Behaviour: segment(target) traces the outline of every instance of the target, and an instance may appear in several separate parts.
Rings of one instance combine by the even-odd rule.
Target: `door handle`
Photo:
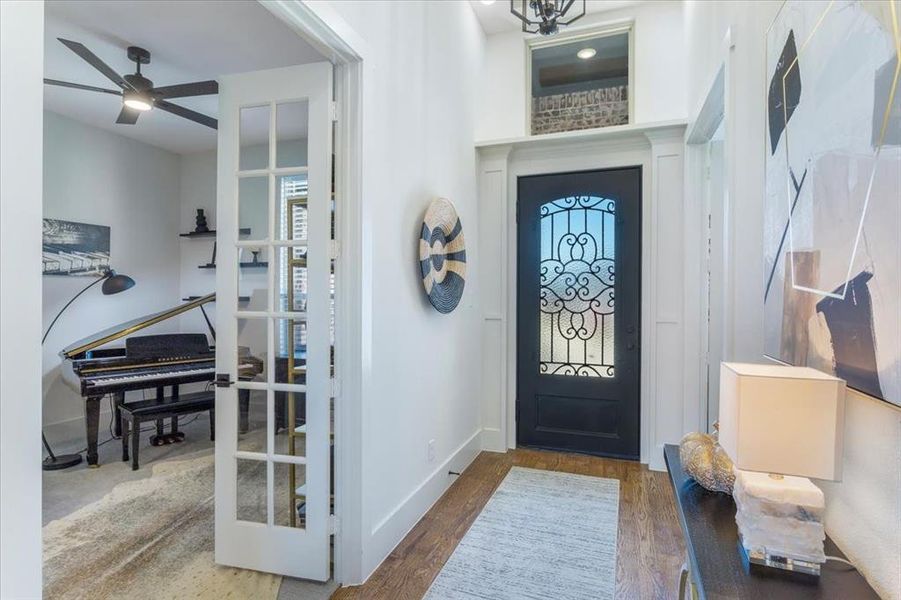
[[[636,344],[631,342],[626,345],[626,349],[630,351],[632,351],[636,349]]]

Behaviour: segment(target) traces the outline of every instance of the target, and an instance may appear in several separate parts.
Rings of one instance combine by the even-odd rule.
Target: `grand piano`
[[[115,436],[121,435],[120,407],[124,402],[126,390],[156,389],[157,398],[162,398],[166,387],[171,386],[173,396],[178,396],[178,385],[200,382],[213,382],[215,375],[215,347],[210,345],[205,333],[181,333],[133,336],[136,332],[197,308],[202,311],[214,341],[216,333],[202,306],[215,300],[215,294],[209,294],[167,310],[129,321],[107,329],[69,345],[59,353],[65,360],[62,377],[85,399],[87,446],[87,461],[89,466],[98,466],[97,449],[101,400],[109,393],[113,396]],[[239,366],[239,376],[249,378],[262,371],[262,362],[248,355]],[[170,439],[178,440],[177,418],[173,418]],[[100,348],[105,345],[126,337],[124,346]],[[157,436],[164,437],[162,421],[157,421]]]

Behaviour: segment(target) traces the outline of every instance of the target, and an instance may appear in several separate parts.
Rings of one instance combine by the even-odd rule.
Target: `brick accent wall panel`
[[[531,131],[533,135],[628,124],[628,86],[618,86],[606,88],[532,98],[532,110]]]

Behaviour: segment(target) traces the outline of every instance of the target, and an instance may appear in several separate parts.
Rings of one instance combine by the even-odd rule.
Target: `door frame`
[[[538,175],[641,166],[642,195],[641,200],[641,271],[640,316],[641,330],[639,434],[640,438],[640,461],[646,463],[650,460],[651,430],[654,420],[651,411],[650,379],[651,365],[650,359],[654,330],[651,287],[653,279],[653,250],[650,246],[653,212],[651,203],[653,171],[652,158],[647,138],[641,135],[630,139],[587,142],[569,142],[554,148],[533,148],[517,150],[508,159],[506,205],[506,267],[507,271],[506,318],[506,349],[517,348],[517,259],[516,244],[518,232],[516,217],[517,195],[517,181],[520,176]],[[506,351],[506,408],[504,437],[508,448],[516,448],[517,355],[515,351]]]
[[[734,358],[735,341],[733,336],[735,319],[733,294],[735,289],[734,256],[732,245],[735,237],[731,202],[735,198],[734,179],[730,175],[730,161],[735,145],[731,116],[734,112],[732,94],[730,90],[734,44],[731,26],[725,32],[718,54],[719,64],[708,86],[700,106],[696,109],[685,134],[685,188],[687,197],[705,198],[708,194],[706,173],[707,145],[715,134],[721,122],[724,129],[723,163],[723,243],[724,255],[722,265],[723,314],[721,320],[722,336],[719,355],[724,362]],[[686,311],[686,332],[694,327],[699,336],[694,341],[699,351],[695,373],[699,384],[696,405],[699,421],[697,425],[699,431],[706,431],[709,411],[709,396],[704,385],[708,372],[709,342],[709,327],[706,277],[699,266],[706,265],[707,223],[710,213],[706,202],[697,202],[694,213],[686,216],[686,241],[695,240],[696,244],[686,243],[686,285],[705,292],[699,295],[697,312]],[[686,403],[693,401],[686,395]]]
[[[516,387],[515,335],[516,309],[512,291],[516,286],[516,201],[515,186],[516,176],[631,166],[642,166],[642,347],[640,407],[641,461],[654,470],[665,470],[663,444],[677,442],[686,432],[698,429],[696,375],[698,359],[695,333],[687,324],[697,312],[697,289],[684,284],[683,274],[690,265],[685,253],[690,222],[695,202],[684,194],[684,157],[686,120],[674,120],[553,134],[476,142],[479,159],[479,221],[480,262],[478,266],[482,309],[482,349],[485,361],[481,371],[482,450],[501,452],[516,447],[514,431]]]
[[[335,522],[332,578],[341,586],[363,583],[362,555],[362,460],[363,446],[362,391],[365,377],[363,362],[372,341],[364,324],[363,300],[368,284],[363,278],[366,245],[371,238],[362,200],[363,158],[363,116],[364,110],[363,81],[372,77],[371,53],[366,43],[330,5],[300,0],[258,0],[260,4],[328,58],[334,66],[333,74],[336,124],[333,150],[335,158],[336,236],[338,240],[335,289],[336,299],[335,380],[334,451]]]
[[[513,245],[518,251],[511,253],[514,258],[514,275],[515,288],[511,290],[512,304],[516,307],[508,327],[513,330],[515,350],[512,354],[515,382],[519,383],[518,361],[520,347],[516,341],[519,331],[518,309],[520,294],[517,260],[520,240],[519,177],[558,175],[575,175],[589,173],[593,174],[603,172],[637,168],[639,172],[639,186],[640,190],[639,205],[637,209],[639,222],[638,235],[638,247],[641,255],[638,260],[639,276],[638,298],[640,302],[638,309],[639,334],[638,361],[639,374],[638,383],[639,392],[638,437],[638,454],[635,458],[622,455],[606,455],[606,457],[627,460],[640,460],[643,448],[643,432],[642,400],[644,393],[644,330],[645,316],[643,312],[645,295],[645,258],[647,254],[644,247],[645,205],[647,197],[644,187],[646,179],[643,162],[615,167],[600,166],[589,169],[574,169],[567,171],[559,171],[526,175],[520,174],[513,175],[511,188],[515,215],[513,234]],[[519,424],[514,420],[513,425],[513,435],[514,443],[518,444]],[[514,392],[513,407],[514,418],[519,412],[517,408],[519,400],[518,393]]]

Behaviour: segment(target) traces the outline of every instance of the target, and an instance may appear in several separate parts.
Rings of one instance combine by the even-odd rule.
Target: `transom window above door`
[[[631,123],[631,25],[559,39],[530,41],[528,50],[530,66],[528,70],[530,95],[529,99],[530,131],[532,135],[623,125]]]

